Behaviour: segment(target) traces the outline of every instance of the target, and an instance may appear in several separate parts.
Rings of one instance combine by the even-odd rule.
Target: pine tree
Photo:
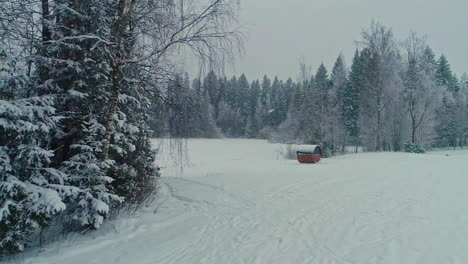
[[[274,80],[271,87],[271,103],[272,107],[268,122],[271,127],[275,128],[280,124],[282,120],[281,119],[283,106],[282,105],[283,101],[281,97],[282,85],[279,80],[278,77],[275,76]]]
[[[437,141],[437,146],[442,147],[450,146],[451,147],[457,147],[457,131],[460,125],[455,117],[456,115],[456,101],[453,97],[449,96],[444,96],[442,99],[442,106],[437,109],[436,114],[436,123],[435,130],[438,136]]]
[[[447,146],[456,147],[458,143],[458,140],[463,129],[458,117],[456,116],[460,116],[461,103],[459,101],[460,96],[459,93],[460,87],[457,78],[453,73],[450,65],[444,55],[441,55],[438,61],[435,76],[437,85],[441,91],[442,95],[441,105],[436,112],[436,124],[435,129],[438,136],[437,143],[438,146]]]
[[[239,77],[238,82],[238,94],[237,101],[235,106],[241,113],[243,117],[245,122],[250,113],[249,105],[250,85],[244,73]]]
[[[342,55],[340,54],[337,59],[334,65],[330,78],[332,85],[331,94],[332,98],[331,107],[328,117],[329,121],[327,125],[327,133],[331,139],[332,145],[332,151],[333,153],[338,150],[338,146],[343,151],[345,146],[346,136],[345,127],[343,119],[342,120],[343,99],[346,88],[348,84],[347,72]]]
[[[206,93],[207,94],[209,98],[210,104],[216,108],[218,103],[217,100],[219,96],[219,83],[218,78],[214,71],[210,71],[205,78],[203,84],[204,93]]]
[[[293,81],[291,77],[289,77],[286,82],[284,87],[284,91],[283,98],[285,101],[285,108],[283,121],[286,117],[286,115],[290,106],[291,102],[292,99],[296,89],[296,85]]]
[[[447,87],[448,89],[452,89],[449,86],[453,77],[452,75],[453,75],[450,65],[448,61],[444,55],[441,55],[437,63],[436,73],[435,71],[436,84],[440,87]]]
[[[215,119],[217,119],[217,115],[219,111],[219,106],[220,102],[226,99],[227,95],[226,96],[228,84],[228,79],[225,77],[221,78],[220,77],[218,81],[217,96],[216,101],[214,107],[214,115]]]
[[[444,55],[441,55],[441,56],[438,61],[436,71],[435,73],[436,83],[439,87],[445,87],[449,91],[454,94],[458,92],[460,88],[458,79],[454,73],[453,73],[450,65],[448,61]]]
[[[308,85],[303,87],[303,98],[300,106],[299,115],[299,123],[300,125],[299,130],[301,134],[300,139],[301,143],[310,144],[322,144],[323,142],[321,121],[322,113],[322,104],[319,100],[321,99],[320,89],[317,87],[314,79],[313,79],[305,84]]]
[[[286,119],[289,106],[289,102],[291,97],[291,93],[293,90],[293,85],[294,85],[291,78],[288,78],[287,82],[280,81],[280,88],[276,101],[275,105],[276,104],[275,108],[277,109],[276,122],[276,128],[280,124]]]
[[[259,128],[260,124],[258,123],[256,119],[257,107],[257,103],[260,97],[260,91],[261,89],[259,80],[256,80],[251,83],[251,86],[249,98],[249,115],[247,120],[246,135],[247,137],[252,138],[257,137],[259,130]]]
[[[270,114],[273,108],[271,98],[271,80],[266,76],[268,75],[264,75],[261,85],[260,102],[262,106],[261,107],[261,111],[257,111],[257,114],[262,121],[262,126],[258,128],[260,129],[258,130],[267,129],[267,130],[271,129],[271,123]],[[256,108],[259,109],[259,107]]]
[[[301,143],[306,133],[309,133],[309,131],[302,130],[303,115],[301,114],[302,105],[305,99],[305,95],[301,84],[297,84],[291,92],[291,97],[286,117],[286,119],[279,125],[277,134],[276,134],[275,138],[279,141],[287,143]]]
[[[361,91],[363,87],[362,73],[363,69],[360,55],[358,50],[356,50],[353,59],[350,73],[349,74],[349,82],[343,88],[343,92],[340,93],[340,97],[342,102],[341,111],[341,118],[348,133],[348,135],[353,139],[353,144],[357,146],[360,142],[359,143],[360,127],[360,99]]]
[[[234,107],[237,103],[239,95],[238,94],[238,80],[236,76],[233,76],[229,81],[226,91],[226,103],[227,103],[232,107]]]
[[[55,153],[54,161],[63,173],[74,176],[70,179],[70,184],[82,190],[78,196],[73,198],[66,197],[71,203],[68,207],[69,221],[68,226],[79,226],[99,228],[105,217],[109,214],[112,207],[117,207],[124,197],[128,198],[137,193],[124,189],[139,178],[126,158],[136,151],[135,144],[142,137],[147,137],[148,133],[139,129],[139,123],[146,118],[140,109],[145,107],[143,98],[138,98],[139,94],[134,92],[136,85],[124,81],[124,76],[129,79],[138,74],[135,69],[113,65],[110,50],[123,56],[132,54],[132,40],[122,43],[122,47],[111,47],[99,40],[117,38],[123,33],[116,25],[122,17],[116,17],[114,21],[106,19],[114,16],[120,8],[113,3],[102,1],[98,3],[72,2],[65,2],[54,7],[53,17],[48,16],[51,34],[51,42],[42,46],[37,62],[39,73],[38,86],[41,94],[61,94],[57,111],[65,116],[61,124],[61,131],[55,134],[51,145],[61,150]],[[127,49],[125,53],[113,49]],[[115,186],[119,182],[126,187]],[[64,38],[64,41],[57,41],[56,38]],[[110,184],[119,177],[119,181]],[[103,107],[103,103],[109,107]]]
[[[57,114],[54,104],[55,98],[51,96],[40,96],[22,97],[30,91],[30,80],[25,72],[23,72],[15,67],[16,61],[12,57],[6,56],[0,68],[0,199],[1,203],[0,212],[0,254],[22,251],[27,245],[27,240],[32,233],[41,228],[45,228],[54,216],[66,209],[65,202],[60,195],[64,192],[74,196],[80,191],[66,183],[69,177],[65,174],[53,167],[52,160],[54,154],[52,150],[48,149],[52,131],[58,128],[59,123],[62,117]]]
[[[328,73],[325,67],[322,63],[319,67],[315,76],[315,81],[313,86],[315,95],[313,93],[310,97],[315,96],[315,99],[316,107],[318,107],[319,116],[317,121],[319,126],[318,131],[319,129],[319,134],[316,143],[325,144],[329,144],[328,142],[324,142],[325,140],[325,128],[327,120],[327,116],[332,104],[330,100],[330,95],[331,83],[328,77]]]
[[[434,76],[437,68],[437,62],[435,58],[435,55],[432,49],[428,46],[427,45],[423,52],[422,57],[420,61],[420,66],[423,70],[427,76]]]
[[[401,66],[401,59],[392,30],[378,23],[372,22],[369,28],[362,32],[362,44],[364,48],[361,53],[363,69],[363,77],[364,83],[362,91],[361,113],[366,115],[361,117],[362,123],[361,130],[368,149],[376,151],[391,150],[397,148],[401,140],[402,116],[394,113],[400,106],[401,102],[401,98],[394,95],[400,93],[401,87],[401,76],[398,70]]]
[[[137,209],[156,189],[158,171],[154,163],[155,153],[150,143],[151,132],[148,128],[150,101],[165,95],[160,89],[164,80],[173,74],[172,64],[168,55],[176,45],[186,44],[196,52],[205,55],[239,42],[235,33],[226,34],[230,23],[220,23],[221,17],[235,17],[229,3],[219,2],[210,3],[200,16],[196,10],[171,1],[144,1],[114,0],[92,1],[43,0],[39,1],[3,1],[0,5],[0,143],[0,254],[22,250],[32,234],[46,228],[51,220],[63,221],[64,231],[99,228],[109,215],[122,207]],[[210,91],[211,98],[204,94],[185,90],[177,95],[184,100],[193,95],[194,107],[203,117],[200,130],[210,135],[217,134],[211,104],[218,104],[218,85],[214,85],[215,90]],[[188,87],[187,78],[183,78],[182,87]],[[188,25],[180,28],[173,25]]]
[[[256,80],[251,83],[251,86],[249,98],[249,111],[252,116],[254,116],[256,111],[257,102],[260,97],[261,88],[259,80]]]

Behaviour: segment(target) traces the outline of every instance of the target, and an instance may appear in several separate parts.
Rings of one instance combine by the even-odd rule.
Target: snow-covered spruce
[[[45,227],[54,215],[65,210],[66,206],[58,188],[72,193],[75,189],[67,184],[67,175],[52,167],[53,151],[47,148],[51,131],[55,130],[61,117],[56,114],[53,105],[53,98],[49,96],[42,96],[6,101],[0,99],[0,203],[0,247],[2,252],[11,252],[23,250],[28,236],[37,230]]]
[[[112,101],[115,91],[112,80],[111,50],[110,41],[115,34],[111,29],[116,22],[117,7],[114,1],[87,2],[81,0],[79,7],[67,1],[48,7],[50,14],[42,19],[48,19],[41,33],[44,43],[25,47],[18,46],[18,50],[25,48],[26,57],[16,57],[11,52],[6,54],[6,59],[2,58],[2,68],[0,76],[0,173],[0,254],[22,251],[32,239],[32,235],[44,229],[53,219],[64,219],[62,224],[66,230],[99,228],[110,213],[121,207],[138,205],[154,192],[157,170],[153,163],[155,154],[148,141],[149,131],[145,123],[148,104],[144,96],[140,95],[139,88],[123,79],[133,77],[131,67],[120,69],[123,73],[119,73],[120,83],[116,101]],[[33,65],[28,71],[27,62]],[[106,143],[109,147],[104,155]],[[132,46],[127,46],[129,53]]]

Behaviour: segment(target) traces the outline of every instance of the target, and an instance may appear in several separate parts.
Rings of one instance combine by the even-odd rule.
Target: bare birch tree
[[[117,109],[119,93],[119,86],[123,81],[127,81],[121,73],[127,66],[138,67],[141,74],[139,80],[129,80],[140,82],[146,92],[155,92],[159,82],[165,79],[167,74],[173,67],[170,58],[178,48],[184,47],[188,48],[202,60],[213,64],[225,57],[229,57],[242,49],[243,33],[235,27],[237,6],[235,2],[230,0],[208,0],[204,1],[186,0],[173,1],[169,0],[150,1],[128,0],[120,0],[118,12],[114,24],[111,43],[113,48],[112,57],[112,97],[107,117],[105,143],[102,158],[107,158],[110,139],[112,132],[112,121]],[[134,52],[130,53],[126,51],[128,43],[132,43]]]
[[[422,138],[418,139],[417,137],[419,128],[428,117],[430,108],[436,97],[435,90],[435,84],[432,77],[425,73],[424,69],[428,66],[422,64],[426,62],[422,61],[424,51],[427,46],[423,37],[419,37],[415,32],[411,32],[410,35],[404,43],[404,47],[406,52],[407,68],[405,79],[404,97],[411,124],[411,143],[416,144],[423,140]]]
[[[390,107],[387,103],[388,92],[396,75],[396,69],[395,65],[397,52],[397,47],[394,38],[392,30],[374,21],[373,21],[368,29],[362,32],[362,41],[357,42],[368,51],[369,58],[372,63],[366,70],[367,91],[369,96],[366,100],[373,100],[367,104],[371,107],[365,110],[375,113],[374,123],[371,134],[375,136],[375,142],[373,145],[373,150],[380,151],[384,149],[384,122],[383,117],[386,110]]]

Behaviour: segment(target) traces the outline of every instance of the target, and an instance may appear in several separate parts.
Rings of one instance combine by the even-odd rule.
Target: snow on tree
[[[372,22],[369,28],[363,31],[361,44],[364,48],[361,54],[363,66],[363,87],[361,97],[364,102],[362,102],[361,113],[365,115],[360,119],[362,123],[361,127],[368,149],[379,151],[386,149],[390,149],[398,140],[392,139],[393,135],[387,133],[392,130],[391,125],[395,128],[401,127],[398,121],[393,119],[398,117],[392,114],[394,104],[398,102],[399,86],[398,66],[399,62],[398,53],[392,30],[376,22]]]
[[[331,148],[333,154],[337,151],[344,151],[347,135],[345,126],[342,117],[343,104],[344,94],[349,83],[347,75],[347,70],[344,61],[343,55],[341,53],[335,62],[330,78],[332,85],[330,93],[331,101],[331,106],[327,118],[326,129],[328,137],[328,141],[331,142],[332,147]]]
[[[453,74],[451,67],[447,59],[444,55],[441,55],[438,61],[435,76],[436,83],[440,93],[441,101],[440,106],[436,109],[435,126],[435,130],[437,134],[437,145],[444,147],[448,146],[453,147],[461,146],[465,136],[466,130],[464,126],[465,122],[465,118],[464,114],[466,106],[464,99],[464,93],[461,91],[459,81],[455,74]]]
[[[357,49],[356,51],[353,60],[349,77],[350,82],[345,86],[343,91],[340,96],[342,97],[342,104],[341,117],[349,135],[352,140],[352,144],[357,146],[360,142],[359,136],[360,134],[360,106],[361,108],[360,100],[362,91],[364,84],[363,73],[364,67],[362,58]]]
[[[406,39],[405,45],[407,60],[407,68],[404,79],[404,86],[403,94],[406,107],[409,115],[411,132],[411,143],[420,145],[426,143],[428,139],[424,137],[417,137],[424,134],[418,132],[419,128],[424,125],[430,116],[431,109],[433,104],[437,98],[437,94],[435,90],[435,86],[432,69],[433,65],[433,57],[431,51],[427,47],[423,38],[418,37],[416,33],[412,32],[407,40]],[[428,127],[426,124],[426,130]]]
[[[313,109],[318,112],[318,119],[314,121],[318,124],[317,130],[317,134],[314,140],[313,144],[321,144],[325,145],[323,149],[329,149],[331,142],[327,142],[325,128],[327,124],[328,119],[327,117],[331,108],[330,88],[332,88],[332,84],[329,79],[328,73],[323,63],[321,63],[315,75],[312,92],[313,93],[310,97],[318,109]]]
[[[235,6],[227,1],[216,1],[194,6],[192,0],[174,1],[153,1],[105,0],[55,1],[44,0],[40,1],[2,1],[0,5],[0,64],[0,190],[0,232],[1,254],[22,251],[32,234],[46,228],[53,219],[64,219],[64,231],[100,227],[107,216],[123,207],[137,210],[148,197],[152,197],[156,189],[158,170],[154,163],[155,153],[150,143],[149,112],[152,99],[164,97],[159,89],[167,78],[174,75],[174,64],[170,56],[182,43],[204,58],[214,59],[217,54],[227,54],[230,49],[242,41],[242,35],[230,28],[232,23],[218,22],[223,18],[229,20],[235,17]],[[209,99],[203,94],[197,94],[192,100],[206,122],[200,130],[211,127],[211,132],[218,133]],[[189,90],[184,96],[196,94]]]
[[[69,175],[63,173],[52,166],[53,151],[48,148],[52,132],[56,130],[62,117],[58,115],[54,106],[54,96],[33,96],[25,98],[18,98],[28,90],[29,79],[25,72],[21,72],[10,66],[16,63],[10,56],[6,56],[0,69],[0,254],[21,251],[27,246],[27,238],[37,230],[46,227],[53,217],[66,209],[63,192],[74,195],[81,191],[67,184]]]

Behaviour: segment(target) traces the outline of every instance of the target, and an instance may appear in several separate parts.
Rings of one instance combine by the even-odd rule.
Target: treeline
[[[235,46],[241,39],[238,33],[229,29],[236,4],[228,1],[169,0],[155,1],[108,0],[0,0],[0,255],[22,251],[25,247],[47,238],[48,228],[52,225],[61,232],[98,229],[111,214],[123,209],[133,211],[144,205],[148,198],[153,198],[157,188],[158,168],[154,162],[156,152],[150,142],[151,132],[148,125],[151,97],[160,96],[160,88],[175,74],[173,61],[178,45],[185,44],[205,58],[216,59],[211,57]]]
[[[401,45],[396,41],[390,29],[377,23],[372,23],[362,36],[349,69],[345,64],[343,56],[339,55],[330,73],[322,63],[314,74],[309,73],[306,65],[301,65],[301,77],[295,81],[290,78],[286,81],[268,77],[250,82],[244,74],[229,79],[212,71],[203,78],[193,80],[191,84],[188,75],[176,77],[168,88],[169,103],[176,105],[168,112],[157,106],[152,111],[160,122],[154,128],[157,136],[171,135],[177,137],[231,137],[264,138],[280,142],[322,144],[330,154],[344,151],[348,146],[363,147],[368,151],[417,151],[423,148],[440,147],[462,147],[467,144],[468,130],[468,75],[464,74],[460,79],[454,74],[444,54],[437,57],[423,38],[413,32]]]

